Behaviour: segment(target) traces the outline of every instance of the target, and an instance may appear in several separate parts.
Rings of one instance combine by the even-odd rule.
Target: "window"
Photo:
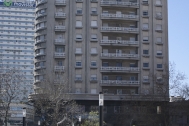
[[[143,50],[143,54],[149,55],[147,54],[149,54],[149,50]]]
[[[143,76],[143,82],[148,82],[149,81],[149,77],[147,76]]]
[[[108,76],[104,75],[102,76],[102,80],[108,80]]]
[[[149,63],[143,63],[143,67],[149,67]]]
[[[82,79],[81,75],[79,74],[77,74],[75,78],[76,81],[81,81]]]
[[[57,61],[57,66],[63,66],[63,61]],[[44,66],[44,65],[45,64],[41,65]]]
[[[109,65],[109,63],[107,62],[103,62],[102,65],[104,67],[108,67]]]
[[[97,80],[97,75],[91,75],[91,80]]]
[[[82,14],[82,8],[77,8],[76,14]]]
[[[143,39],[143,41],[149,41],[149,37],[148,36],[144,36]]]
[[[143,30],[148,30],[148,23],[144,23],[142,27]]]
[[[77,67],[81,67],[82,66],[81,61],[76,61],[76,65]]]
[[[162,51],[157,51],[157,56],[162,56]]]
[[[157,106],[157,114],[161,114],[161,106]]]
[[[162,64],[157,64],[157,68],[162,68]]]
[[[96,94],[97,90],[96,92],[96,89],[91,89],[91,94]]]
[[[77,40],[82,40],[82,35],[81,34],[77,34],[76,37]]]
[[[81,93],[81,89],[79,88],[77,88],[75,93],[77,94]]]
[[[136,77],[134,76],[130,76],[130,80],[133,81],[137,80],[136,79]]]
[[[162,13],[161,12],[157,12],[156,14],[156,18],[159,19],[163,18],[162,17]]]
[[[97,27],[97,21],[91,21],[91,27]]]
[[[55,52],[60,53],[64,52],[64,47],[57,47],[57,45],[55,48]]]
[[[97,54],[97,48],[91,48],[91,54]]]
[[[143,0],[142,3],[144,4],[148,4],[148,0]]]
[[[92,67],[96,67],[97,65],[96,61],[91,61],[91,65]]]
[[[91,37],[92,40],[96,40],[97,39],[97,35],[96,34],[92,34]]]
[[[130,63],[130,67],[136,67],[136,64],[134,63]]]
[[[122,80],[122,76],[116,76],[116,80]]]
[[[74,53],[79,54],[83,53],[82,52],[82,49],[80,48],[76,48],[76,52]]]
[[[122,89],[117,89],[117,94],[122,94]]]
[[[156,5],[161,5],[161,0],[156,0]]]
[[[91,8],[91,14],[97,14],[97,8]]]
[[[156,30],[162,30],[162,25],[161,24],[157,24],[156,26]]]
[[[148,11],[143,11],[143,16],[148,16]]]
[[[163,81],[162,77],[157,77],[157,81],[156,79],[157,83],[162,83]]]
[[[121,107],[119,106],[114,106],[114,113],[120,113],[121,111]]]
[[[161,37],[157,37],[156,40],[158,43],[162,43],[162,38]]]
[[[76,27],[82,27],[82,22],[80,21],[76,21]]]

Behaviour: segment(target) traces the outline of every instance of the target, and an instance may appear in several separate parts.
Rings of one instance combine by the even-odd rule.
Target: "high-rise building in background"
[[[33,85],[34,79],[33,75],[34,65],[33,61],[34,59],[34,30],[35,8],[35,3],[28,0],[6,0],[5,2],[1,1],[0,4],[0,63],[0,67],[1,71],[5,71],[7,69],[12,69],[14,68],[18,70],[21,70],[24,76],[24,80],[21,81],[24,83],[20,83],[20,91],[18,91],[20,95],[17,96],[12,102],[10,106],[10,111],[11,113],[9,118],[9,122],[12,122],[13,125],[15,121],[18,125],[22,120],[22,108],[25,107],[29,110],[27,114],[28,114],[27,119],[28,122],[33,121],[33,112],[31,111],[32,107],[24,104],[23,103],[28,101],[28,98],[29,94],[33,93]]]
[[[98,93],[102,91],[105,95],[105,104],[114,106],[112,111],[116,112],[120,111],[118,103],[122,101],[129,101],[134,100],[143,101],[149,95],[157,96],[162,93],[155,89],[160,86],[167,80],[163,80],[163,74],[166,74],[168,62],[168,25],[167,4],[167,0],[36,0],[36,19],[35,26],[36,30],[35,39],[35,73],[34,71],[35,81],[34,83],[35,87],[34,91],[37,94],[43,93],[43,88],[40,84],[46,79],[50,81],[52,85],[56,85],[58,75],[60,72],[64,73],[64,80],[68,79],[68,83],[75,100],[84,105],[87,111],[86,105],[90,106],[98,106]],[[155,75],[155,78],[151,79],[152,75]],[[168,81],[164,85],[168,86]]]

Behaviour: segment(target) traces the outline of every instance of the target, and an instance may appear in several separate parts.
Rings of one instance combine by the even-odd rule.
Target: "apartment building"
[[[84,104],[89,100],[92,105],[93,101],[98,101],[98,93],[102,91],[105,95],[105,102],[115,103],[124,100],[128,101],[133,100],[137,100],[141,101],[150,95],[157,96],[162,93],[154,88],[163,85],[168,86],[167,80],[163,80],[162,76],[166,73],[166,69],[168,62],[168,27],[167,4],[167,0],[36,0],[36,19],[35,26],[36,30],[35,37],[35,70],[34,74],[35,78],[35,93],[38,94],[43,93],[43,89],[40,84],[46,79],[50,80],[51,84],[56,86],[57,78],[59,73],[64,73],[64,80],[68,79],[68,83],[71,90],[69,93],[73,94],[75,100],[80,101]],[[155,75],[156,79],[151,79],[151,75]]]
[[[15,0],[7,1],[9,0],[5,1],[0,1],[0,66],[1,70],[0,72],[7,70],[5,69],[10,69],[14,68],[18,70],[21,70],[23,74],[25,79],[21,85],[20,83],[21,90],[18,92],[23,92],[15,98],[12,104],[11,105],[13,104],[15,108],[21,108],[21,110],[23,106],[28,106],[22,103],[29,101],[28,100],[28,98],[29,94],[33,93],[33,85],[34,79],[33,75],[34,65],[33,59],[34,61],[34,30],[35,8],[35,3],[28,0]],[[11,110],[12,114],[9,120],[9,121],[13,120],[12,125],[15,120],[17,122],[22,121],[22,117],[20,113],[16,110],[18,109],[15,109]],[[27,116],[29,121],[33,120],[33,115],[31,116]],[[32,113],[27,113],[30,114]]]

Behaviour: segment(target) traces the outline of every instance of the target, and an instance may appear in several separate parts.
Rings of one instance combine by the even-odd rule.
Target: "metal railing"
[[[128,44],[126,45],[131,44],[137,45],[140,43],[138,41],[124,40],[101,40],[101,44]]]
[[[55,17],[66,17],[66,13],[60,12],[56,12],[55,15]]]
[[[139,85],[139,81],[135,81],[125,80],[101,80],[101,84],[119,84],[128,85],[126,84],[130,85],[134,85],[132,84]]]
[[[138,17],[138,15],[133,15],[119,14],[101,14],[101,17],[104,18],[116,18],[129,19],[137,19]]]
[[[54,53],[55,57],[65,57],[65,53],[56,53],[55,51],[55,55]]]
[[[127,2],[113,1],[104,1],[102,0],[101,3],[101,5],[115,5],[128,6],[139,6],[139,3],[131,2]]]
[[[101,31],[117,31],[130,32],[137,32],[140,30],[138,28],[134,28],[124,27],[111,27],[107,26],[109,27],[101,27]]]
[[[123,58],[137,58],[140,56],[137,54],[133,54],[119,53],[101,53],[101,57],[108,57],[112,58],[110,57],[114,58],[118,57]]]
[[[101,69],[101,71],[139,71],[139,68],[137,67],[108,67],[102,66]]]

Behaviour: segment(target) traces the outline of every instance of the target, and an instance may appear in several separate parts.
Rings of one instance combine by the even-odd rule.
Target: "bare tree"
[[[51,125],[53,126],[58,125],[60,126],[64,124],[65,122],[74,123],[76,118],[74,115],[76,115],[79,109],[78,110],[78,106],[69,93],[68,83],[67,81],[63,81],[63,75],[62,73],[58,73],[59,78],[55,82],[48,79],[44,79],[38,86],[40,87],[38,91],[37,90],[33,96],[32,101],[34,102],[34,106],[36,110],[36,116],[37,114],[42,122],[42,126]]]
[[[24,77],[21,71],[17,69],[2,69],[0,75],[0,96],[1,94],[0,101],[1,99],[0,104],[1,109],[0,110],[1,116],[4,120],[5,124],[5,126],[7,126],[8,116],[9,118],[10,114],[9,112],[11,103],[16,102],[18,102],[20,96],[22,92],[20,92],[21,87],[21,83],[22,85],[24,81]]]

